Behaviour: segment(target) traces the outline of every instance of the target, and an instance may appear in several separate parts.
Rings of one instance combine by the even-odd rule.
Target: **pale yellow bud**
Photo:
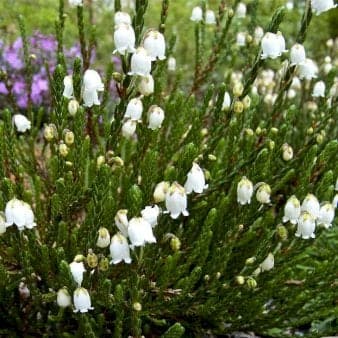
[[[238,81],[239,82],[236,82],[233,88],[233,95],[236,97],[238,97],[242,95],[244,88],[242,83]]]
[[[71,116],[75,116],[79,108],[79,102],[77,100],[73,99],[69,101],[68,106],[68,111]]]
[[[243,285],[245,282],[245,280],[243,276],[236,276],[236,278],[235,279],[237,284],[239,285]]]
[[[142,306],[139,302],[135,302],[133,305],[133,309],[138,312],[142,310]]]
[[[69,149],[67,145],[63,143],[62,142],[59,146],[59,152],[62,157],[66,157],[68,155],[69,151]]]
[[[69,146],[71,146],[74,142],[74,133],[72,131],[68,130],[66,131],[65,132],[64,137],[65,143]]]
[[[97,157],[97,168],[100,168],[105,162],[105,157],[102,155],[101,155]]]

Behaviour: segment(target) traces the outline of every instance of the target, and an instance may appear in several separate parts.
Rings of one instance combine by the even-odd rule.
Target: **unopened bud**
[[[245,282],[245,280],[243,276],[236,276],[236,278],[235,279],[237,284],[239,285],[243,285]]]
[[[242,101],[244,109],[249,109],[251,104],[251,99],[247,94],[243,99]]]
[[[316,142],[319,144],[323,143],[324,139],[323,135],[322,134],[318,134],[316,137]]]
[[[254,263],[256,261],[256,257],[249,257],[251,258],[247,258],[245,262],[246,265],[250,265]]]
[[[236,101],[234,104],[234,112],[238,114],[242,113],[244,109],[244,106],[242,102],[240,101]]]
[[[209,160],[212,161],[216,161],[217,159],[217,157],[215,155],[211,154],[209,154],[208,157]]]
[[[277,234],[279,238],[283,241],[287,240],[288,238],[288,231],[286,227],[282,225],[278,225],[277,228]]]
[[[251,277],[249,277],[246,282],[248,287],[251,289],[253,289],[257,287],[257,283],[255,279]]]
[[[282,156],[284,161],[288,161],[292,159],[293,157],[293,150],[291,146],[286,143],[282,145]]]
[[[89,250],[87,257],[87,263],[90,268],[94,268],[97,267],[98,263],[98,258],[96,254],[91,250]]]
[[[105,257],[101,259],[99,263],[99,270],[102,271],[107,271],[109,268],[109,262],[108,258]]]
[[[170,186],[170,183],[165,181],[162,181],[156,185],[153,195],[153,196],[155,203],[163,202],[165,199],[166,194]]]
[[[138,311],[138,312],[142,310],[142,306],[139,302],[135,302],[133,305],[133,309],[136,311]]]
[[[77,100],[73,99],[69,101],[68,106],[68,111],[71,116],[75,116],[79,108],[79,104]]]
[[[175,252],[179,251],[181,246],[181,242],[179,238],[175,236],[176,237],[171,238],[170,242],[170,246],[173,251]]]
[[[271,139],[268,143],[269,149],[272,150],[275,148],[275,142],[272,140]]]
[[[59,152],[62,157],[66,157],[68,155],[69,151],[68,147],[65,143],[61,143],[59,146]]]
[[[120,82],[123,80],[123,75],[121,73],[117,72],[113,72],[112,74],[112,78],[115,80],[113,81]]]
[[[242,83],[238,81],[239,82],[236,82],[233,88],[233,95],[236,97],[238,97],[242,95],[244,88]]]
[[[49,142],[58,135],[57,134],[56,126],[53,124],[48,124],[50,125],[46,125],[44,131],[44,135],[45,139]]]
[[[65,143],[69,146],[71,146],[74,142],[74,133],[72,131],[68,130],[66,130],[64,135]]]
[[[105,162],[105,157],[102,155],[101,155],[97,157],[97,168],[100,168],[102,164],[103,165]]]

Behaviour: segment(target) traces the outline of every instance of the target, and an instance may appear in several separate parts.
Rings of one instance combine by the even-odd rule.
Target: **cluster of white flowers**
[[[315,238],[315,231],[316,225],[321,225],[327,229],[332,226],[332,222],[334,218],[335,214],[335,209],[337,206],[335,202],[324,202],[320,204],[316,196],[312,194],[308,194],[303,201],[302,205],[295,195],[291,196],[287,201],[284,210],[283,222],[289,222],[293,224],[297,224],[297,230],[295,235],[304,239]]]
[[[203,20],[203,11],[201,7],[197,6],[192,9],[190,20],[195,22],[199,22]],[[214,11],[207,9],[205,12],[205,24],[213,25],[216,24],[216,17]]]
[[[131,23],[131,19],[128,13],[118,11],[115,15],[115,30],[114,35],[115,51],[123,55],[126,53],[133,53],[130,62],[130,70],[127,75],[140,77],[137,88],[141,95],[140,97],[132,98],[128,103],[124,117],[124,122],[122,128],[122,135],[128,138],[135,136],[137,123],[142,121],[143,104],[141,100],[143,96],[148,96],[153,93],[155,84],[151,72],[153,61],[166,59],[165,53],[166,45],[164,35],[156,30],[152,29],[147,31],[143,37],[141,46],[135,49],[135,33]],[[148,115],[148,128],[155,130],[160,128],[164,119],[164,110],[158,106],[154,105],[149,108]],[[175,59],[171,58],[168,66],[175,70]]]
[[[142,100],[142,96],[140,97],[131,99],[128,103],[124,116],[124,123],[122,126],[122,135],[125,137],[130,138],[135,135],[137,123],[141,123],[142,121],[143,105]],[[148,128],[152,130],[156,130],[161,128],[165,115],[164,110],[160,107],[156,105],[152,105],[149,109],[147,114]]]
[[[81,313],[85,313],[89,311],[87,310],[91,310],[95,309],[91,306],[91,301],[90,296],[88,290],[82,287],[78,287],[74,292],[73,294],[74,310],[75,313],[79,312]],[[71,297],[66,287],[59,289],[57,293],[57,303],[59,307],[64,308],[71,306]]]
[[[4,233],[6,230],[6,228],[15,224],[20,232],[26,228],[31,229],[37,225],[34,221],[34,214],[30,205],[24,201],[14,198],[8,202],[7,202],[4,215],[1,212],[0,217],[0,233]]]
[[[258,183],[254,186],[253,184],[247,177],[243,176],[239,182],[237,186],[237,202],[242,205],[249,204],[251,203],[251,199],[255,190],[256,190],[256,197],[257,201],[263,205],[264,204],[268,204],[271,202],[270,198],[271,192],[271,188],[268,184],[264,182],[260,182]]]
[[[87,69],[84,74],[83,79],[82,95],[85,107],[91,107],[94,105],[101,105],[98,97],[98,92],[104,91],[104,85],[102,81],[100,76],[97,71],[91,69]],[[72,75],[66,75],[63,81],[64,87],[63,96],[71,100],[68,108],[71,115],[75,114],[78,107],[78,102],[73,99],[74,95],[74,92]]]

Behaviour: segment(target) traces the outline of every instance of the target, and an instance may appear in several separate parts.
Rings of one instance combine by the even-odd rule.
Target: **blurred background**
[[[14,0],[14,1],[0,1],[0,40],[7,43],[13,42],[19,35],[17,15],[20,14],[24,15],[28,36],[37,31],[47,35],[55,33],[55,23],[58,13],[58,0]],[[193,57],[194,37],[194,24],[190,19],[191,11],[194,6],[200,5],[200,1],[172,0],[169,3],[169,15],[167,21],[166,36],[176,35],[176,43],[174,52],[178,65],[190,65]],[[91,7],[92,22],[97,25],[97,49],[96,62],[104,62],[111,58],[111,53],[113,49],[113,31],[114,27],[113,18],[114,13],[113,0],[84,0],[85,5]],[[260,0],[254,23],[264,28],[271,18],[273,11],[282,4],[294,9],[287,11],[286,17],[281,27],[288,46],[293,42],[290,38],[298,28],[295,23],[299,23],[305,1],[299,0],[293,2],[286,0]],[[310,52],[318,55],[308,55],[311,57],[316,58],[325,56],[325,43],[328,38],[334,38],[338,36],[338,10],[332,10],[312,19],[309,34],[305,45]],[[65,40],[66,46],[71,47],[77,38],[76,15],[76,9],[69,6],[67,0],[65,0],[65,12],[67,16],[66,21]],[[162,0],[149,0],[149,10],[145,18],[145,27],[157,27],[159,20]],[[133,0],[121,0],[125,10],[133,14]],[[209,0],[207,6],[217,13],[219,1]],[[250,14],[250,9],[256,1],[250,0],[244,1]],[[237,33],[233,32],[230,37],[229,43],[235,41]],[[233,1],[226,1],[227,6],[231,6]],[[249,14],[244,20],[251,21]],[[89,17],[89,10],[85,13]],[[213,29],[210,25],[207,29]]]

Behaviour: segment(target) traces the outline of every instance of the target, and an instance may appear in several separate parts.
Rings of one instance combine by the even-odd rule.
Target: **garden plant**
[[[13,41],[0,41],[0,323],[0,337],[200,337],[229,336],[235,332],[252,332],[261,337],[321,337],[338,334],[338,236],[336,212],[338,200],[338,52],[338,37],[326,37],[316,45],[308,43],[311,24],[319,17],[338,12],[333,0],[286,1],[271,14],[268,22],[259,22],[266,1],[192,1],[184,5],[190,7],[186,22],[193,27],[195,41],[186,41],[185,32],[170,28],[171,1],[161,0],[156,26],[148,26],[145,19],[155,0],[111,1],[106,9],[110,16],[109,56],[100,60],[99,7],[89,0],[58,0],[54,36],[40,32],[27,34],[26,16],[18,16],[16,23],[21,35]],[[187,63],[178,54],[180,39],[186,42]],[[64,42],[70,40],[68,25],[78,37],[69,45]]]

